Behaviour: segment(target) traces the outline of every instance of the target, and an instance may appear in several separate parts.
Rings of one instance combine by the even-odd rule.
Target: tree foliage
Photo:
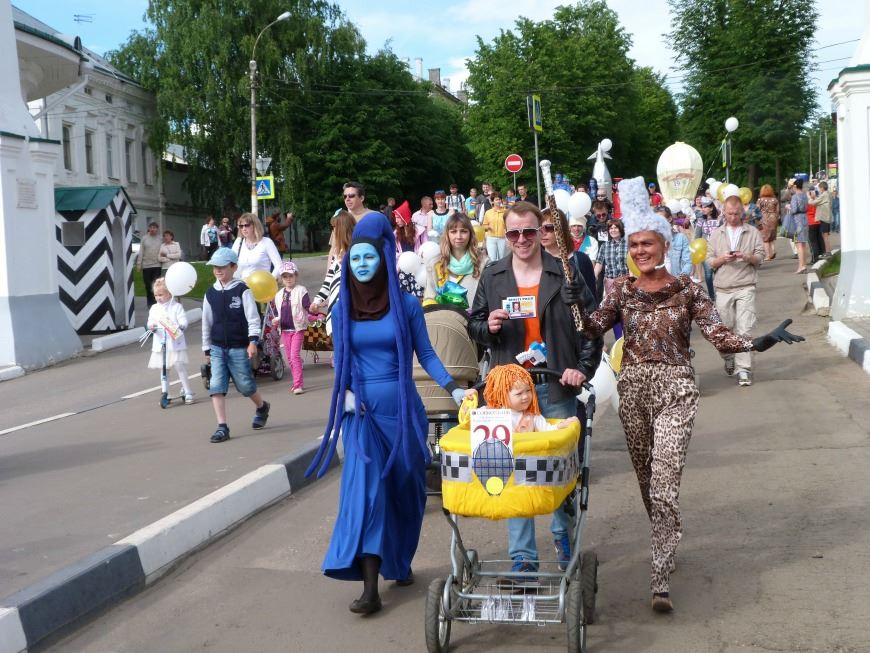
[[[504,31],[489,44],[478,38],[476,56],[468,62],[471,105],[468,111],[467,129],[470,145],[482,175],[500,186],[509,184],[509,175],[502,166],[506,154],[517,151],[527,161],[534,161],[534,145],[527,121],[526,98],[530,92],[541,96],[544,130],[538,141],[541,157],[551,159],[555,170],[567,172],[576,182],[590,175],[592,163],[586,160],[605,136],[613,141],[611,170],[622,177],[637,174],[654,175],[657,158],[676,136],[676,108],[661,80],[647,69],[638,69],[628,56],[631,40],[619,23],[617,15],[601,0],[582,0],[573,5],[557,7],[551,20],[536,22],[522,17],[515,22],[515,31]],[[521,173],[534,182],[535,170]]]
[[[147,15],[154,29],[133,33],[120,49],[108,54],[112,63],[157,94],[159,119],[150,136],[156,152],[170,142],[184,146],[189,167],[188,189],[198,206],[225,211],[248,206],[250,158],[249,63],[257,34],[275,17],[289,9],[292,16],[265,31],[256,46],[257,78],[257,155],[270,157],[280,203],[297,211],[303,221],[322,222],[340,205],[341,183],[353,179],[365,183],[370,207],[389,196],[416,197],[450,181],[471,181],[473,160],[460,137],[461,110],[439,100],[430,83],[414,81],[404,64],[388,51],[366,56],[364,39],[336,5],[319,0],[150,0]]]
[[[741,184],[756,185],[759,179],[779,183],[783,179],[775,179],[777,171],[795,159],[802,127],[816,106],[807,64],[812,58],[811,48],[817,15],[814,0],[668,0],[674,19],[670,37],[686,76],[681,100],[683,137],[705,155],[716,155],[716,149],[724,135],[724,120],[733,115],[740,120],[740,128],[732,134],[733,150],[732,178]]]

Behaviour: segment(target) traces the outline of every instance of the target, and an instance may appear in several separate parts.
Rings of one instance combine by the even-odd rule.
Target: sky
[[[336,0],[349,19],[358,26],[372,53],[388,43],[399,58],[408,60],[413,72],[415,58],[423,57],[423,77],[428,77],[427,68],[440,68],[442,81],[449,80],[450,91],[456,92],[468,76],[464,62],[475,55],[477,34],[486,42],[514,27],[516,17],[523,16],[536,21],[550,18],[554,8],[569,1],[537,0],[445,0],[437,2],[398,0]],[[14,0],[13,4],[63,33],[81,36],[84,46],[101,54],[122,44],[131,31],[146,27],[143,17],[148,0]],[[820,106],[826,112],[831,106],[826,86],[848,64],[862,32],[864,4],[870,12],[870,0],[817,0],[820,18],[816,35],[818,70],[809,73],[817,89]],[[650,66],[659,73],[668,75],[667,86],[674,94],[680,91],[680,68],[663,35],[670,30],[671,17],[665,0],[606,0],[634,41],[629,55],[640,65]],[[76,22],[75,15],[91,17],[92,22]]]

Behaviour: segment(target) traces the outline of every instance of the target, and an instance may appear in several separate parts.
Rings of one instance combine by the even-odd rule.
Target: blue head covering
[[[418,446],[426,463],[431,459],[424,429],[417,428],[413,412],[414,403],[408,395],[412,384],[413,344],[398,278],[395,237],[390,223],[382,213],[372,212],[360,219],[353,232],[353,242],[381,243],[379,250],[387,273],[389,304],[397,338],[399,371],[398,387],[400,411],[398,415],[398,437],[385,465],[383,475],[389,472],[400,450],[404,461],[409,464],[415,464],[421,453],[415,451]],[[329,467],[337,446],[345,393],[349,389],[355,393],[356,414],[361,416],[360,395],[351,373],[353,355],[350,344],[350,311],[349,252],[345,252],[342,264],[342,275],[340,281],[339,300],[332,310],[339,310],[341,318],[333,332],[333,338],[341,338],[342,348],[335,360],[335,378],[328,420],[320,448],[306,471],[306,477],[319,467],[318,478],[324,475]]]

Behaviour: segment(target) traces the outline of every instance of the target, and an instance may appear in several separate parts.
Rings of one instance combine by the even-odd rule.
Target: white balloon
[[[422,265],[414,275],[417,282],[422,288],[425,288],[427,280],[427,268]]]
[[[675,214],[683,211],[683,206],[681,202],[677,200],[673,200],[666,203],[666,207],[670,210],[672,214]]]
[[[404,273],[414,275],[422,265],[422,262],[418,254],[412,251],[407,251],[400,254],[397,263],[398,269]]]
[[[561,188],[555,190],[553,194],[556,202],[556,206],[563,212],[567,214],[569,209],[568,205],[570,201],[571,195],[568,191]]]
[[[709,178],[705,181],[708,185],[712,185],[717,180],[714,178]]]
[[[427,234],[428,239],[436,241],[440,238],[440,236],[437,230],[431,229],[433,230],[428,231]]]
[[[418,253],[424,264],[428,264],[440,255],[440,249],[439,244],[431,240],[422,244]]]
[[[709,184],[709,190],[713,199],[717,199],[717,192],[720,185],[723,183],[715,180]]]
[[[174,296],[178,297],[184,295],[192,290],[197,280],[197,273],[194,267],[190,263],[179,261],[170,266],[167,271],[165,277],[165,282],[167,290]]]
[[[568,212],[570,217],[577,218],[585,216],[590,210],[592,201],[589,195],[584,192],[575,192],[570,197],[568,205]]]
[[[603,404],[612,400],[613,395],[617,393],[616,376],[609,364],[609,357],[606,353],[602,353],[602,360],[593,378],[590,383],[595,390],[596,400],[597,404]]]
[[[610,139],[606,138],[601,141],[600,146],[602,151],[604,152],[608,152],[611,150],[612,146],[612,142]]]
[[[723,199],[726,199],[730,197],[739,197],[740,195],[739,187],[734,184],[728,184],[723,192]]]
[[[730,132],[734,132],[739,126],[739,122],[737,118],[732,116],[725,121],[725,125],[726,131]]]
[[[683,211],[683,212],[687,213],[691,208],[693,203],[689,200],[685,198],[683,198],[680,202],[681,207]]]

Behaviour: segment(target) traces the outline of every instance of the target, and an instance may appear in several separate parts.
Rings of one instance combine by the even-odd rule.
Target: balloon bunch
[[[427,241],[421,245],[418,252],[408,251],[402,253],[397,260],[397,266],[400,271],[405,273],[414,277],[420,287],[426,287],[427,277],[427,269],[440,255],[440,249],[437,243],[433,241]]]

